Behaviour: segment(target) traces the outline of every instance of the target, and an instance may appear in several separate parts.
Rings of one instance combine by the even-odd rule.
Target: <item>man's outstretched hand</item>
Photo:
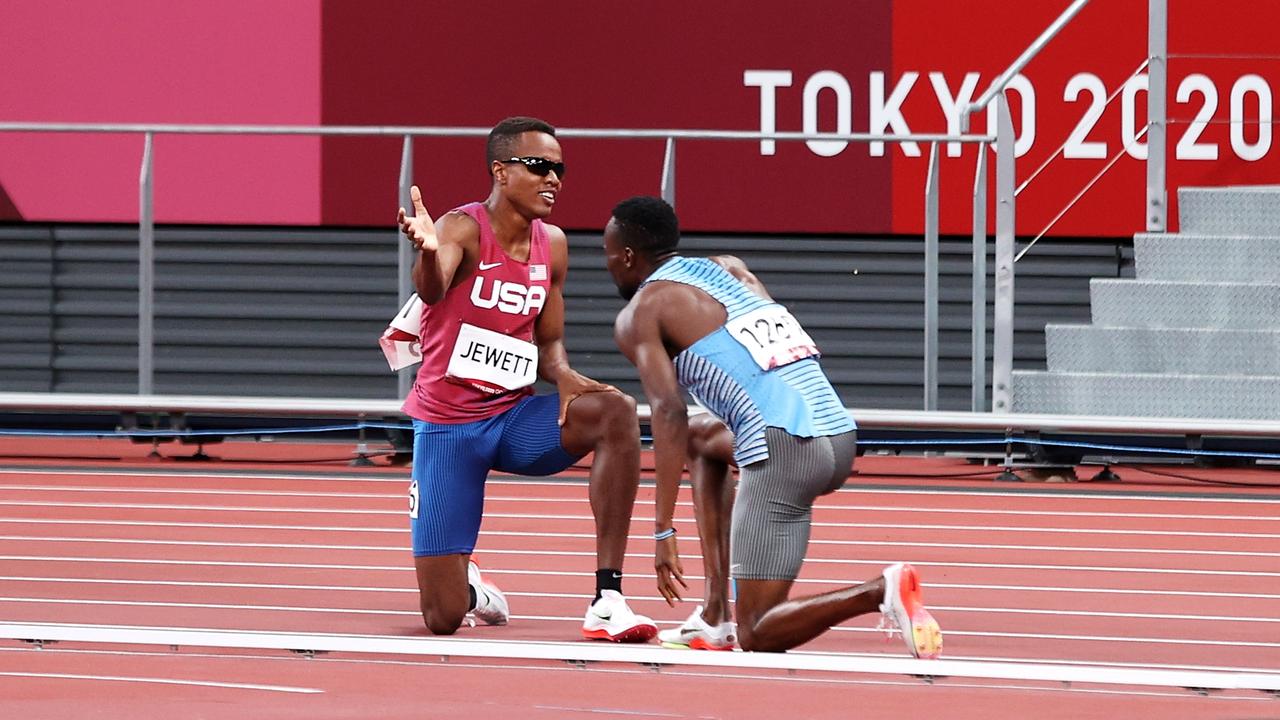
[[[411,187],[411,197],[414,213],[411,217],[407,214],[405,208],[401,207],[398,214],[398,222],[402,231],[417,251],[425,250],[433,253],[439,246],[433,221],[422,202],[422,194],[416,185]]]

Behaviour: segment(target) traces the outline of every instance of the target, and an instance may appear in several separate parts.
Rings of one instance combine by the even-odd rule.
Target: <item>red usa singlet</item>
[[[495,237],[485,208],[479,201],[456,209],[472,217],[479,225],[479,257],[473,276],[448,290],[438,303],[423,307],[420,330],[423,361],[402,410],[411,417],[430,422],[456,424],[484,419],[505,411],[531,392],[537,376],[537,348],[534,342],[534,325],[549,296],[550,270],[549,233],[541,220],[533,219],[528,262],[517,261],[507,255]]]

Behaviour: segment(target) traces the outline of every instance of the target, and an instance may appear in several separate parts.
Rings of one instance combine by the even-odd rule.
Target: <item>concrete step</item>
[[[1097,372],[1280,376],[1280,331],[1101,327],[1086,325],[1051,324],[1046,326],[1047,367],[1054,372]]]
[[[1126,279],[1095,278],[1090,281],[1092,321],[1094,325],[1105,327],[1131,327],[1233,329],[1280,329],[1280,283],[1219,283]]]
[[[1152,234],[1142,233],[1135,235],[1135,265],[1137,279],[1155,280],[1268,283],[1280,278],[1280,235],[1251,237],[1178,233],[1174,234]],[[1280,232],[1280,226],[1272,231]]]
[[[1280,377],[1136,374],[1130,373],[1067,373],[1036,371],[1013,371],[1013,411],[1028,413],[1263,420],[1280,420]]]
[[[1232,187],[1198,188],[1179,188],[1178,193],[1179,228],[1182,233],[1194,234],[1251,235],[1273,235],[1280,226],[1280,186],[1237,186]]]

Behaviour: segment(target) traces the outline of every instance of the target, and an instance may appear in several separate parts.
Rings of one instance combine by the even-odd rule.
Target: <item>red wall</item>
[[[533,114],[562,127],[761,129],[762,88],[747,84],[745,73],[771,72],[790,81],[771,90],[778,130],[801,130],[807,112],[821,130],[836,130],[842,91],[853,131],[869,131],[876,88],[905,90],[900,112],[886,114],[916,133],[947,130],[934,79],[953,97],[970,71],[978,74],[975,96],[1052,21],[1062,3],[1009,3],[1005,0],[893,0],[601,3],[578,0],[531,7],[467,2],[237,1],[203,5],[142,0],[112,5],[14,0],[0,8],[0,120],[489,126],[508,114]],[[687,229],[745,232],[920,232],[928,146],[913,157],[891,144],[878,156],[863,143],[831,155],[788,141],[763,155],[760,142],[697,141],[678,144],[677,204]],[[400,139],[162,137],[156,147],[157,219],[163,222],[388,225],[395,212]],[[1278,182],[1277,148],[1258,148],[1259,126],[1249,121],[1233,147],[1230,119],[1258,120],[1259,94],[1280,92],[1280,61],[1177,58],[1170,60],[1170,185]],[[135,136],[0,135],[0,217],[71,221],[135,221],[141,140]],[[1035,138],[1017,162],[1020,182],[1056,151],[1083,119],[1093,97],[1063,98],[1070,82],[1112,92],[1146,55],[1146,0],[1109,0],[1088,7],[1024,73],[1036,97],[1012,94],[1017,127],[1024,102],[1034,108]],[[554,218],[568,228],[600,227],[615,201],[633,193],[658,193],[663,142],[565,140],[568,179]],[[1170,0],[1171,53],[1272,53],[1280,4]],[[1019,197],[1019,232],[1034,235],[1121,149],[1123,101],[1119,97],[1090,128],[1084,141],[1105,144],[1106,157],[1059,158]],[[1124,236],[1143,229],[1144,162],[1126,155],[1056,228],[1058,234]],[[482,139],[422,139],[415,142],[415,177],[436,212],[488,193]],[[967,231],[976,147],[942,163],[943,217],[947,232]],[[1217,160],[1194,159],[1175,149],[1204,101],[1200,91],[1177,103],[1178,88],[1195,74],[1218,104],[1194,154],[1217,151]],[[1144,92],[1129,106],[1139,128],[1146,116]],[[1253,88],[1233,115],[1232,91]],[[1074,154],[1098,153],[1099,147],[1072,145]]]

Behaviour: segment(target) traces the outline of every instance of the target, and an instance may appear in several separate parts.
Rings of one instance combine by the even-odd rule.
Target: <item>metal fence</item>
[[[666,141],[661,183],[663,197],[673,203],[677,176],[676,143],[712,141],[779,141],[908,142],[931,144],[925,188],[924,371],[923,410],[936,411],[938,406],[938,329],[939,143],[994,144],[996,156],[994,243],[994,296],[991,412],[1004,413],[1011,410],[1015,262],[1015,228],[1017,187],[1013,124],[1004,88],[1090,1],[1076,0],[964,111],[960,134],[915,134],[903,135],[732,131],[688,129],[559,129],[557,134],[566,138],[613,139],[662,139]],[[225,125],[174,124],[0,123],[0,132],[104,133],[141,135],[143,141],[139,181],[138,354],[137,392],[146,396],[154,391],[155,255],[153,141],[157,134],[359,136],[395,136],[403,139],[399,180],[401,205],[408,206],[415,138],[485,137],[490,129],[473,127]],[[1166,228],[1165,151],[1165,107],[1167,48],[1167,0],[1149,0],[1149,58],[1138,68],[1149,70],[1147,189],[1147,230],[1160,231]],[[974,412],[986,411],[985,388],[986,327],[987,157],[980,151],[975,162],[973,192],[972,343],[971,407]],[[994,135],[967,133],[970,114],[987,109],[994,102],[997,128]],[[411,257],[407,243],[398,243],[399,297],[407,297],[412,290],[410,278]],[[407,392],[412,371],[402,371],[398,382],[401,393]]]

